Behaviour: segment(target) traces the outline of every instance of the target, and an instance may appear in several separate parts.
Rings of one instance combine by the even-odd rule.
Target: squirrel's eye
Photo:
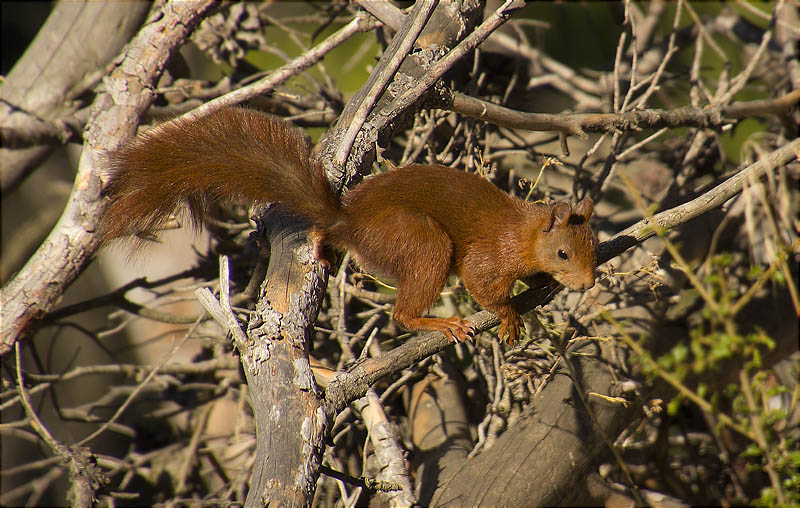
[[[558,252],[558,254],[559,258],[565,261],[569,259],[568,255],[567,254],[563,249],[559,249]]]

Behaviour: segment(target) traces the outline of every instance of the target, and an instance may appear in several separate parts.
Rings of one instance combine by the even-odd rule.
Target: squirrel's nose
[[[587,290],[591,288],[595,285],[595,274],[593,270],[591,273],[586,274],[585,278],[584,279],[581,283],[581,287],[579,288],[582,290]]]
[[[583,274],[572,274],[570,278],[557,279],[561,284],[569,288],[569,289],[578,291],[592,288],[595,284],[595,275],[594,271]]]

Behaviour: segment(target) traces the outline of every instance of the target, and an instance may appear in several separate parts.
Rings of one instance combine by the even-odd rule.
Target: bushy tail
[[[179,207],[187,204],[194,225],[199,226],[203,220],[220,203],[282,202],[316,226],[324,230],[340,219],[341,205],[322,170],[310,164],[310,143],[304,132],[269,114],[242,108],[227,108],[198,119],[174,119],[151,129],[127,146],[109,155],[110,181],[106,191],[111,200],[103,219],[99,233],[103,242],[125,236],[152,237]]]

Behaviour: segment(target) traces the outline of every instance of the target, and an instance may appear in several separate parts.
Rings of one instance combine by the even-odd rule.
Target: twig
[[[654,215],[652,221],[644,219],[618,233],[607,241],[601,243],[598,248],[598,264],[602,264],[636,244],[640,243],[655,234],[654,225],[664,229],[671,229],[719,206],[741,191],[745,182],[749,180],[757,180],[766,173],[797,158],[800,150],[800,139],[795,139],[765,156],[722,183],[692,200],[683,204]]]
[[[0,145],[5,149],[16,149],[42,145],[52,145],[82,142],[82,128],[89,116],[90,112],[89,108],[85,108],[65,117],[49,121],[31,116],[28,124],[11,126],[3,125],[0,129]]]
[[[759,445],[765,461],[764,470],[766,471],[772,485],[778,505],[783,506],[787,505],[786,497],[781,480],[775,469],[775,464],[770,451],[770,447],[764,434],[763,423],[751,389],[749,376],[746,369],[740,369],[739,374],[740,386],[749,410],[749,417],[753,431],[752,433],[754,440]]]
[[[510,51],[519,53],[523,57],[532,62],[536,62],[554,74],[557,78],[550,83],[557,87],[563,82],[572,85],[578,92],[571,94],[592,107],[600,108],[604,105],[598,98],[603,92],[601,85],[596,81],[579,75],[576,71],[544,54],[537,49],[529,46],[519,47],[519,41],[503,33],[498,33],[493,36],[493,41]]]
[[[668,128],[664,127],[653,134],[638,142],[632,145],[619,154],[616,158],[617,162],[620,162],[624,160],[631,154],[645,145],[659,137],[668,131]]]
[[[15,488],[0,493],[0,503],[6,506],[12,506],[20,504],[12,500],[20,498],[26,493],[31,492],[24,506],[35,506],[39,504],[39,500],[53,482],[57,480],[63,473],[60,468],[50,468],[49,470],[32,481],[24,483]],[[60,458],[54,457],[56,463]],[[7,475],[6,470],[2,474]]]
[[[366,86],[359,89],[359,97],[355,98],[348,103],[347,109],[341,116],[351,120],[338,145],[333,161],[334,167],[344,167],[356,137],[378,99],[394,76],[396,71],[411,50],[437,4],[439,0],[425,0],[417,2],[400,31],[396,33],[377,67],[378,72],[372,73]],[[351,115],[348,110],[354,111]]]
[[[149,290],[189,277],[199,277],[201,274],[197,268],[190,268],[190,269],[152,281],[147,280],[147,278],[138,278],[133,280],[113,291],[104,295],[73,304],[67,305],[47,314],[43,322],[46,323],[59,320],[69,316],[101,307],[111,305],[119,305],[119,302],[124,299],[126,293],[131,290],[140,288]]]
[[[682,6],[682,2],[677,2],[676,9],[673,21],[672,31],[669,36],[667,49],[661,60],[659,65],[648,88],[637,101],[637,106],[646,104],[650,96],[655,92],[658,87],[665,69],[672,56],[678,51],[675,46],[675,42],[678,30]]]
[[[708,32],[697,14],[691,6],[690,2],[683,0],[681,1],[694,21],[702,37],[717,54],[717,55],[726,65],[729,63],[726,55],[716,43],[713,38]]]
[[[353,20],[319,44],[281,67],[262,79],[244,87],[232,91],[208,102],[186,114],[183,118],[194,119],[202,117],[224,107],[239,104],[247,100],[275,89],[279,85],[320,61],[325,55],[356,34],[374,29],[378,24],[369,18],[367,14],[358,13]]]
[[[627,32],[623,31],[620,35],[615,58],[615,63],[612,74],[613,78],[613,103],[612,107],[614,112],[618,112],[622,111],[620,107],[620,80],[619,71],[621,66],[620,64],[624,46],[627,36]]]
[[[420,78],[418,84],[404,93],[394,101],[392,107],[398,109],[402,109],[415,102],[465,55],[474,49],[512,16],[514,12],[524,7],[525,2],[521,0],[506,0],[496,11],[477,27],[455,47],[433,65],[425,75]]]
[[[230,274],[228,257],[224,255],[220,255],[220,300],[216,299],[208,288],[199,288],[195,291],[195,295],[207,312],[226,330],[231,333],[235,345],[239,348],[241,348],[248,343],[248,338],[242,329],[230,303]]]
[[[17,341],[14,345],[16,365],[18,389],[21,401],[26,413],[30,419],[31,425],[56,456],[60,457],[68,467],[70,482],[70,487],[67,497],[71,504],[78,506],[88,506],[96,502],[95,489],[107,480],[101,471],[90,463],[92,453],[86,448],[81,447],[81,443],[74,446],[67,446],[55,439],[39,418],[32,406],[26,390],[22,372],[20,345]]]
[[[724,95],[719,99],[718,104],[727,104],[733,97],[737,93],[743,89],[756,66],[760,61],[766,50],[768,44],[772,39],[772,31],[768,30],[764,34],[761,42],[755,54],[750,59],[745,69],[736,76],[733,80],[730,87]]]
[[[21,354],[18,342],[15,346],[15,356],[17,376],[17,390],[19,394],[22,405],[30,421],[31,425],[34,430],[51,449],[55,455],[63,456],[66,451],[68,456],[69,454],[65,446],[54,438],[47,428],[41,421],[33,408],[25,386],[25,382],[23,376],[23,371],[21,363]]]
[[[187,491],[187,481],[192,465],[197,460],[197,450],[199,446],[200,439],[206,427],[209,415],[213,407],[211,403],[206,403],[199,417],[194,431],[188,445],[182,451],[184,456],[177,474],[178,483],[174,490],[178,494],[185,494]]]
[[[188,330],[184,336],[150,373],[142,381],[136,388],[120,406],[111,418],[107,421],[94,432],[80,441],[77,445],[83,445],[91,441],[104,432],[117,420],[137,396],[159,371],[185,343],[194,332],[201,322],[199,317],[194,325]]]
[[[697,107],[701,106],[701,99],[698,93],[702,92],[707,102],[711,103],[711,96],[704,84],[700,70],[701,66],[702,57],[705,47],[704,38],[701,37],[696,40],[695,49],[692,62],[690,69],[690,80],[691,85],[690,92],[690,105]],[[681,6],[685,5],[684,0],[679,0]]]
[[[346,328],[347,317],[345,291],[345,287],[347,283],[348,266],[350,262],[350,254],[346,253],[339,265],[339,269],[337,274],[333,281],[329,281],[327,289],[330,297],[330,304],[331,310],[328,314],[332,316],[334,322],[335,328],[330,335],[336,339],[340,346],[342,352],[335,370],[340,370],[346,362],[352,361],[355,357],[354,353],[351,346],[353,342],[349,340]]]
[[[687,127],[720,128],[734,119],[742,119],[751,116],[788,112],[800,99],[800,91],[794,91],[776,99],[735,103],[727,107],[716,109],[708,109],[690,106],[667,110],[640,110],[618,113],[581,113],[559,114],[526,113],[491,103],[456,92],[452,93],[452,102],[444,106],[460,114],[506,127],[537,131],[557,131],[584,138],[587,132],[602,132],[609,133],[650,128],[668,128]]]
[[[632,56],[628,89],[619,111],[628,111],[633,94],[640,84],[637,80],[639,72],[639,66],[638,59],[639,57],[637,36],[639,32],[636,26],[636,17],[631,14],[631,4],[630,0],[625,0],[625,8],[626,16],[631,27],[631,49],[630,53]]]
[[[324,465],[320,465],[319,468],[320,473],[321,473],[359,487],[365,488],[372,491],[380,490],[381,491],[391,491],[398,490],[402,487],[392,482],[383,482],[364,477],[358,478],[332,469]]]

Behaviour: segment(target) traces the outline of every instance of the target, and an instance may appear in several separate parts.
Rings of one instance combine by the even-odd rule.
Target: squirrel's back
[[[243,108],[225,108],[198,119],[177,118],[154,127],[138,137],[134,141],[108,156],[110,181],[105,191],[111,200],[99,233],[103,241],[129,235],[151,237],[181,205],[188,205],[194,225],[198,225],[220,202],[254,203],[283,202],[294,211],[316,225],[325,226],[338,220],[341,207],[321,169],[310,163],[310,143],[304,132],[269,114]]]
[[[392,213],[401,208],[426,214],[441,225],[456,243],[472,243],[489,231],[496,229],[497,224],[510,220],[513,215],[522,213],[514,199],[483,177],[450,167],[435,165],[410,165],[367,178],[363,183],[350,190],[342,199],[344,207],[351,221],[369,222],[383,214]]]

